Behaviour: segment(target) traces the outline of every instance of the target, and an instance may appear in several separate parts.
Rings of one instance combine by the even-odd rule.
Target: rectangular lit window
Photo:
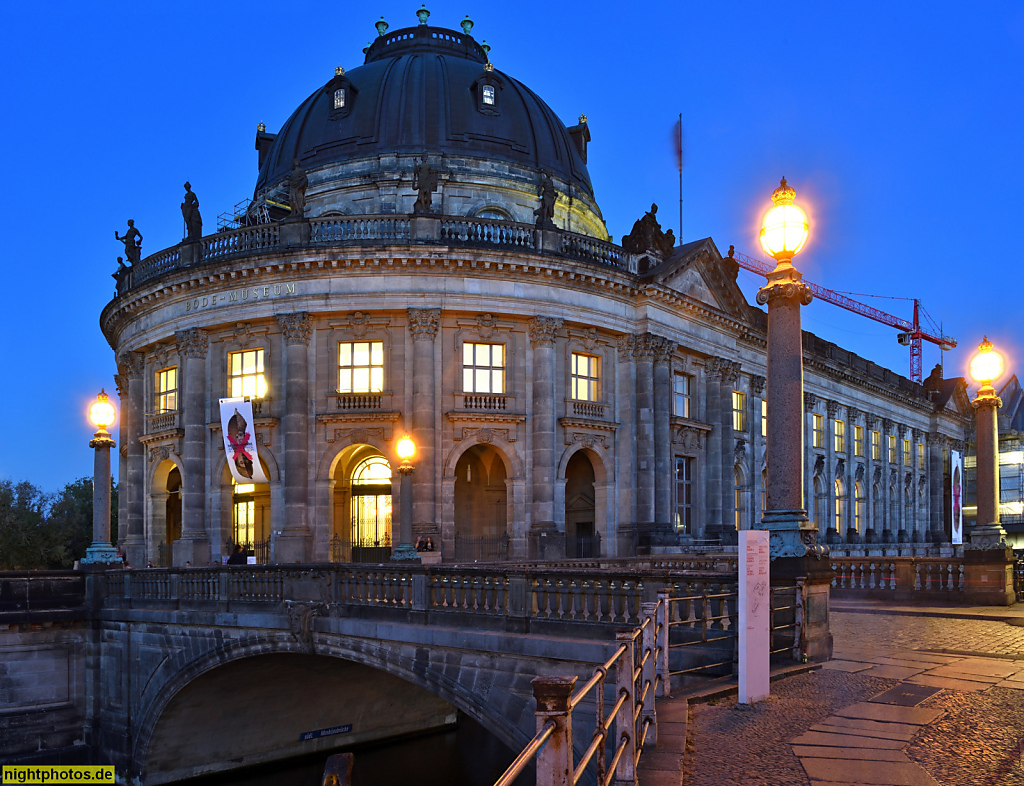
[[[912,460],[912,443],[910,439],[903,439],[903,464],[908,467],[911,466]]]
[[[229,384],[227,393],[232,397],[247,396],[261,398],[265,396],[266,390],[264,371],[264,349],[259,349],[228,353]]]
[[[834,423],[834,451],[837,453],[844,453],[846,449],[845,444],[845,422],[841,420],[836,420]]]
[[[925,470],[925,457],[924,444],[920,442],[917,447],[918,470]]]
[[[854,455],[858,457],[864,457],[864,426],[854,425]]]
[[[881,456],[881,447],[880,432],[877,430],[871,430],[871,456],[872,460],[880,460]]]
[[[177,367],[170,367],[156,372],[156,392],[155,413],[160,413],[177,411]]]
[[[693,459],[684,457],[676,457],[676,464],[676,531],[683,534],[692,534],[692,465]]]
[[[340,109],[345,107],[345,88],[340,88],[335,90],[334,95],[334,109]]]
[[[763,437],[767,438],[767,399],[761,399],[761,433]]]
[[[897,461],[897,437],[894,435],[887,435],[887,442],[888,462],[895,464]]]
[[[674,388],[674,413],[676,416],[690,418],[690,376],[680,373],[675,373],[673,382]]]
[[[339,360],[338,393],[358,393],[379,392],[383,391],[383,341],[374,342],[343,342],[339,344]]]
[[[465,342],[463,346],[463,391],[481,393],[504,393],[505,357],[505,344],[487,344]]]
[[[733,390],[732,395],[733,423],[733,428],[734,432],[744,432],[746,428],[745,411],[745,393]]]
[[[484,85],[482,93],[483,103],[487,105],[494,105],[495,101],[495,87],[488,85]]]
[[[812,446],[815,448],[824,448],[824,416],[820,414],[812,414]]]
[[[572,399],[583,401],[598,401],[599,393],[600,369],[600,357],[576,353],[571,354],[571,388],[570,393]]]

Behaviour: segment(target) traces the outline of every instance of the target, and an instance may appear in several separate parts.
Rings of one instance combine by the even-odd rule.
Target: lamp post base
[[[1008,548],[1005,540],[1006,532],[998,522],[980,525],[975,525],[969,535],[966,549],[975,550],[1002,550]]]
[[[828,546],[818,543],[818,533],[815,524],[809,520],[804,509],[778,510],[764,512],[760,529],[768,530],[770,534],[770,543],[771,559],[784,558],[801,558],[807,556],[821,559],[829,554]]]

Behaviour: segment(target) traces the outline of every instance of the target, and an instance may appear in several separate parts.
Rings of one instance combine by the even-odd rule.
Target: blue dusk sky
[[[1015,327],[1024,275],[1013,243],[1022,213],[1024,101],[1024,5],[1016,2],[700,3],[544,3],[528,0],[516,4],[430,2],[431,24],[455,28],[467,13],[475,21],[474,38],[488,42],[495,66],[529,85],[570,125],[586,113],[590,126],[589,169],[600,207],[617,242],[654,201],[664,225],[678,231],[678,177],[669,134],[680,111],[685,131],[683,240],[711,237],[724,255],[730,245],[761,258],[756,229],[781,176],[786,176],[813,219],[811,240],[796,261],[807,280],[838,291],[921,300],[930,316],[961,343],[944,357],[946,376],[960,376],[984,333],[1006,351],[1011,373],[1024,359],[1024,346]],[[15,3],[5,9],[0,92],[0,147],[8,158],[7,227],[3,248],[0,410],[7,413],[0,477],[31,480],[50,492],[93,470],[86,405],[101,387],[113,393],[114,358],[98,327],[99,312],[112,297],[118,233],[134,218],[149,255],[182,239],[181,184],[188,178],[199,198],[207,232],[217,228],[217,215],[252,194],[258,166],[253,140],[258,121],[275,133],[298,104],[332,77],[336,65],[356,68],[382,14],[394,29],[414,25],[418,2],[248,2],[208,3]],[[896,343],[896,330],[817,301],[804,310],[804,328],[908,376],[909,352]],[[883,310],[910,318],[910,300],[861,298]],[[759,279],[741,270],[739,282],[752,303]],[[924,373],[940,360],[938,348],[925,343]]]

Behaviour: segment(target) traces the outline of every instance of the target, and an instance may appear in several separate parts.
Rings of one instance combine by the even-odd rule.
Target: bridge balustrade
[[[930,600],[948,602],[964,602],[966,588],[964,559],[954,557],[894,556],[832,557],[831,562],[835,573],[832,583],[832,594],[838,596],[868,597],[877,599]]]

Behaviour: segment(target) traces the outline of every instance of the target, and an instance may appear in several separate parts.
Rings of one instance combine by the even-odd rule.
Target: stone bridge
[[[642,602],[655,599],[660,590],[694,594],[732,591],[736,561],[709,559],[653,561],[649,558],[587,567],[578,564],[508,567],[310,565],[119,571],[84,574],[5,574],[0,583],[0,757],[18,761],[103,760],[113,762],[126,781],[150,784],[449,725],[460,710],[482,724],[515,751],[537,731],[531,680],[537,675],[587,676],[614,651],[614,631],[639,625]],[[735,603],[721,600],[703,612],[722,628],[730,628]],[[689,658],[721,658],[722,643],[687,650]]]

